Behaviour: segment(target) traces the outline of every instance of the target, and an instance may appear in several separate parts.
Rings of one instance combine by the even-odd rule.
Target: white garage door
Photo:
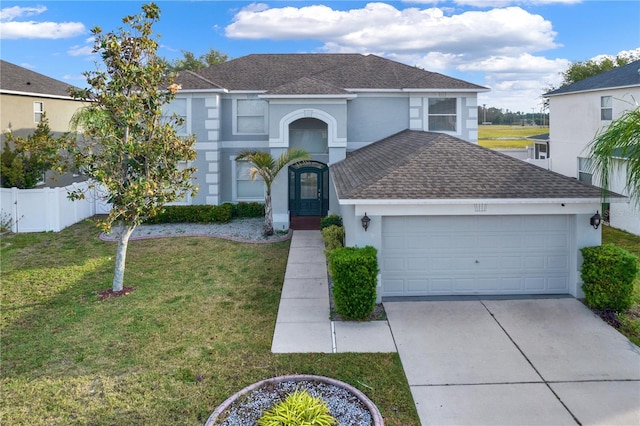
[[[430,296],[439,295],[564,294],[569,292],[569,278],[573,216],[565,215],[550,216],[432,216],[384,217],[382,231],[381,268],[382,280],[382,296]]]

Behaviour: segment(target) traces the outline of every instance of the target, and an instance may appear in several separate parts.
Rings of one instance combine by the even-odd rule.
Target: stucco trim
[[[346,138],[339,138],[337,134],[337,120],[330,114],[321,110],[313,108],[303,108],[292,112],[281,118],[279,125],[279,138],[269,138],[269,148],[289,148],[289,125],[295,121],[302,118],[314,118],[327,123],[328,144],[328,148],[344,148],[348,145]]]

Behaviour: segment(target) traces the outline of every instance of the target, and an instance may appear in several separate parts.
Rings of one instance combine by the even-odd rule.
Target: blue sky
[[[162,10],[161,21],[153,28],[162,35],[159,54],[170,59],[181,57],[181,49],[200,55],[213,48],[235,57],[253,53],[319,53],[344,52],[371,53],[490,87],[492,92],[480,95],[479,104],[523,112],[540,111],[542,94],[548,87],[559,84],[559,74],[573,61],[640,50],[640,1],[534,0],[459,0],[455,1],[417,0],[375,2],[306,0],[300,1],[156,1]],[[0,9],[0,58],[77,86],[84,86],[81,72],[95,69],[90,30],[96,25],[107,31],[120,27],[123,16],[140,13],[141,1],[17,1],[3,0]]]

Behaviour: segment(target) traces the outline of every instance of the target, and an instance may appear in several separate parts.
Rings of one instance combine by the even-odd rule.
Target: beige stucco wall
[[[69,131],[69,122],[75,111],[83,105],[82,102],[69,99],[59,99],[34,96],[8,94],[4,93],[0,95],[0,128],[2,135],[10,129],[15,136],[25,136],[32,133],[38,124],[34,122],[34,102],[43,102],[45,112],[49,121],[49,125],[52,131],[56,134]]]

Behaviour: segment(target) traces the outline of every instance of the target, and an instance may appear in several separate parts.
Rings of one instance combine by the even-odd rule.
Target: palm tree
[[[245,160],[250,162],[252,166],[249,172],[252,180],[259,176],[264,180],[266,187],[265,204],[265,215],[263,232],[266,237],[274,234],[271,198],[271,187],[278,174],[290,162],[309,160],[310,156],[305,150],[299,149],[291,149],[284,152],[275,160],[269,152],[253,151],[246,151],[242,152],[236,157],[236,161],[240,161]]]
[[[605,189],[609,189],[612,176],[616,169],[623,167],[618,159],[623,158],[626,170],[626,188],[630,197],[640,208],[640,107],[636,103],[635,108],[625,111],[620,117],[616,119],[607,127],[598,132],[589,146],[595,175],[599,176],[601,185]]]

